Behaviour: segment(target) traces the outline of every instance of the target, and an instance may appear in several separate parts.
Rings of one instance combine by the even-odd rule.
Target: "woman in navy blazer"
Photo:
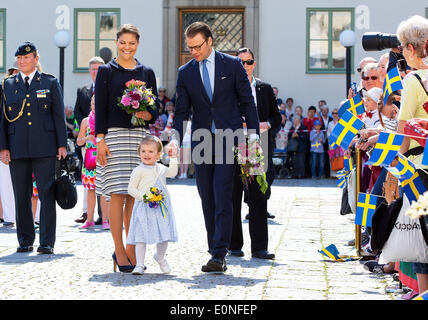
[[[99,67],[95,85],[95,107],[96,111],[95,128],[97,151],[96,192],[103,195],[111,196],[110,207],[110,227],[115,247],[115,252],[112,257],[115,265],[119,265],[119,270],[123,272],[131,272],[135,263],[135,246],[128,245],[125,250],[122,237],[123,223],[127,235],[134,202],[134,198],[128,195],[128,185],[132,171],[141,162],[137,150],[140,142],[145,132],[148,132],[148,124],[154,122],[158,115],[158,103],[155,109],[137,113],[136,116],[146,120],[145,127],[136,127],[132,125],[131,120],[132,116],[117,106],[118,98],[122,96],[126,82],[132,79],[144,81],[147,87],[152,89],[153,93],[157,96],[156,78],[152,69],[141,64],[134,56],[139,44],[139,31],[134,25],[123,25],[117,34],[116,44],[118,49],[118,56],[105,65]]]

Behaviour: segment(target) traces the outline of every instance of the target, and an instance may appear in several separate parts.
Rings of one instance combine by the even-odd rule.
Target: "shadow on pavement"
[[[149,273],[147,272],[143,275],[136,276],[131,274],[118,273],[114,273],[94,275],[87,281],[94,282],[107,282],[116,287],[127,287],[139,285],[152,284],[157,282],[170,281],[174,281],[186,285],[190,285],[187,289],[207,289],[214,288],[218,285],[237,286],[245,287],[255,285],[258,283],[267,281],[264,279],[257,279],[245,277],[236,277],[232,275],[224,274],[202,274],[196,275],[191,278],[179,278],[171,274],[167,275],[158,273]]]
[[[35,251],[30,253],[13,253],[9,255],[0,257],[0,264],[7,265],[31,263],[44,263],[48,261],[51,261],[59,259],[68,258],[74,256],[73,254],[36,254],[37,247],[34,248]]]

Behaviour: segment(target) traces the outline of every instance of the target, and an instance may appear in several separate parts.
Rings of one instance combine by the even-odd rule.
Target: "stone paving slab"
[[[79,300],[94,299],[131,300],[135,299],[186,300],[382,300],[396,299],[393,295],[384,293],[384,288],[393,284],[390,276],[374,275],[364,270],[362,264],[358,261],[335,263],[324,258],[317,250],[334,243],[342,254],[355,254],[355,249],[345,245],[348,240],[353,239],[355,230],[351,215],[343,216],[339,215],[341,190],[336,187],[334,180],[320,180],[315,183],[310,180],[277,180],[272,188],[272,195],[268,205],[269,211],[277,217],[269,222],[269,250],[276,254],[276,261],[265,261],[251,258],[248,221],[243,220],[244,246],[245,257],[227,257],[228,271],[223,275],[208,275],[201,272],[200,267],[210,258],[207,252],[206,235],[200,201],[194,179],[182,180],[169,180],[169,188],[176,217],[179,243],[170,244],[166,255],[173,272],[169,275],[163,275],[153,257],[155,246],[149,246],[146,258],[147,272],[141,276],[113,272],[113,263],[111,257],[113,246],[110,232],[101,230],[99,226],[87,231],[80,231],[74,220],[81,215],[81,202],[72,210],[65,211],[58,208],[57,239],[54,256],[16,253],[17,243],[15,229],[0,227],[0,299],[74,299]],[[79,199],[82,199],[82,186],[78,186]],[[248,212],[244,204],[242,218]],[[39,243],[37,235],[35,245]]]

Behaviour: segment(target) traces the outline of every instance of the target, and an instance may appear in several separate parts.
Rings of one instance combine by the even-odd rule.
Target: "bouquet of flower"
[[[420,196],[417,202],[413,201],[410,207],[406,212],[406,215],[413,219],[420,218],[427,215],[428,217],[428,192],[425,192],[424,194]]]
[[[246,188],[255,180],[259,184],[261,192],[265,194],[268,188],[268,184],[266,180],[266,174],[263,168],[264,164],[262,161],[264,157],[261,152],[261,148],[258,142],[256,140],[238,144],[238,146],[234,148],[235,157],[240,165],[241,175],[242,181]]]
[[[151,89],[146,88],[146,83],[142,81],[132,79],[126,83],[126,88],[123,93],[122,97],[118,97],[118,106],[129,114],[133,114],[131,122],[134,126],[138,126],[145,125],[145,121],[140,118],[135,116],[135,113],[142,111],[147,111],[148,107],[150,107],[155,110],[156,108],[155,102],[157,97],[153,94]]]
[[[160,204],[160,203],[163,199],[163,195],[161,190],[157,189],[156,187],[152,187],[148,193],[144,194],[143,199],[144,203],[146,203],[148,204],[150,208],[157,208]]]

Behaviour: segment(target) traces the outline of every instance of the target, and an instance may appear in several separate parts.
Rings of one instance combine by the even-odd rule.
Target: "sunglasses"
[[[373,80],[377,80],[379,78],[376,76],[373,76],[369,77],[363,77],[361,78],[365,81],[368,81],[369,79]]]
[[[338,114],[338,112],[332,112],[333,116],[335,114]]]
[[[249,60],[244,60],[246,61],[242,60],[242,64],[245,65],[245,64],[249,65],[253,65],[255,61],[251,59]]]

